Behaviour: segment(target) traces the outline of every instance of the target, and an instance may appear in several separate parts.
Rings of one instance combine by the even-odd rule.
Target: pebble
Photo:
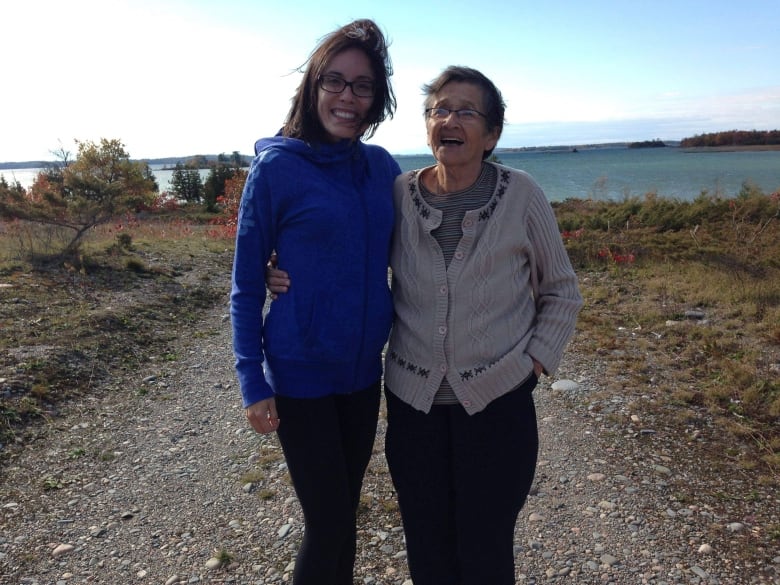
[[[618,559],[615,557],[611,555],[607,554],[603,554],[600,558],[601,563],[605,565],[610,567],[618,563]]]
[[[54,548],[51,553],[53,557],[58,557],[65,554],[72,552],[75,548],[72,544],[60,544]]]

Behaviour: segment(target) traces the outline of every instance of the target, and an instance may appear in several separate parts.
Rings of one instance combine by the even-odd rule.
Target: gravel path
[[[0,583],[30,585],[92,583],[119,584],[229,583],[262,585],[289,582],[291,564],[301,533],[301,516],[275,436],[259,436],[248,430],[233,373],[226,308],[220,307],[207,314],[197,328],[177,340],[176,359],[158,359],[66,409],[27,446],[10,446],[11,456],[0,481]],[[717,430],[694,425],[685,437],[653,423],[627,394],[603,391],[606,369],[579,355],[575,339],[554,385],[545,378],[536,391],[542,443],[536,485],[521,515],[516,534],[518,583],[669,584],[717,584],[780,583],[780,519],[777,493],[736,472],[727,477],[711,468],[706,452],[706,435]],[[411,585],[405,565],[403,534],[383,453],[383,419],[366,481],[361,509],[356,584]],[[576,387],[566,387],[562,380],[577,381]]]

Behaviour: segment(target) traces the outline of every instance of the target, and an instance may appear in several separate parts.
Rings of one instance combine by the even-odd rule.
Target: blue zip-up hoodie
[[[236,368],[245,407],[276,394],[299,398],[311,398],[362,390],[381,378],[381,352],[389,334],[393,313],[387,270],[394,215],[392,196],[393,180],[401,171],[395,159],[383,148],[358,141],[344,141],[312,145],[300,140],[278,136],[259,140],[243,192],[239,213],[231,297],[231,312]],[[278,296],[263,319],[262,308],[266,298],[265,265],[273,250],[278,253],[279,267],[289,273],[292,283],[288,293]]]

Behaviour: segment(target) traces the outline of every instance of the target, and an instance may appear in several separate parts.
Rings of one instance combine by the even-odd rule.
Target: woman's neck
[[[438,195],[443,195],[464,190],[474,184],[478,179],[482,170],[482,160],[476,165],[461,166],[455,167],[442,165],[441,163],[437,163],[434,167],[431,167],[425,179],[425,185],[428,190]]]

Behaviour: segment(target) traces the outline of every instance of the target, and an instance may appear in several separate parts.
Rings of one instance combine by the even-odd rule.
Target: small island
[[[632,142],[628,144],[628,148],[632,149],[647,148],[653,148],[666,147],[667,145],[665,142],[659,139],[649,140],[638,142]]]

